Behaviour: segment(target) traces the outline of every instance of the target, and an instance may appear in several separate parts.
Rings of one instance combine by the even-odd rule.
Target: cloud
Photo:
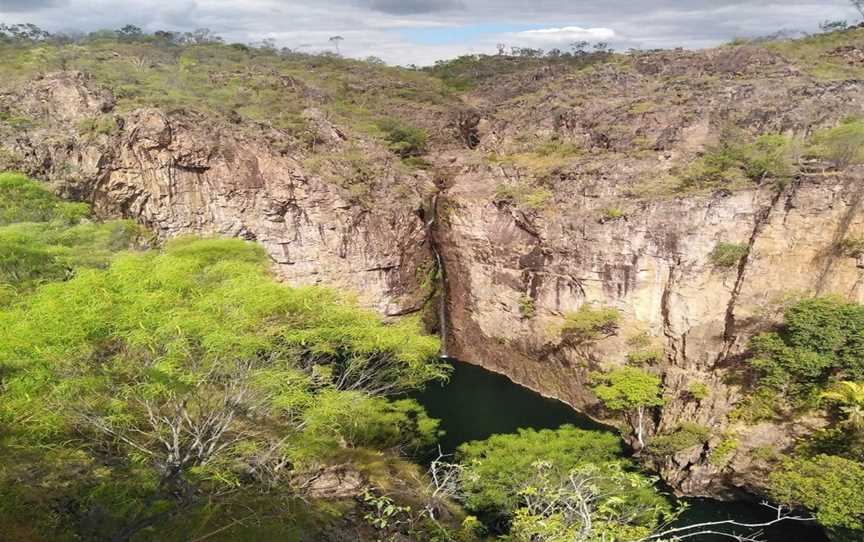
[[[57,6],[66,3],[64,0],[0,0],[0,13],[7,12],[29,12]]]
[[[367,2],[371,9],[380,12],[399,15],[405,15],[424,14],[463,9],[465,9],[464,3],[460,0],[371,0]]]
[[[616,49],[684,46],[694,48],[713,46],[735,38],[770,34],[782,28],[815,31],[820,21],[827,19],[846,19],[857,22],[859,17],[846,0],[607,0],[242,0],[34,0],[0,0],[0,21],[7,23],[33,22],[51,31],[74,30],[89,31],[135,24],[149,31],[161,29],[183,31],[207,27],[231,42],[259,42],[267,37],[276,40],[278,45],[310,51],[331,50],[328,36],[341,35],[346,39],[340,46],[343,54],[356,57],[375,55],[393,63],[422,65],[463,54],[494,53],[497,42],[518,47],[561,48],[573,41],[608,42]]]
[[[613,29],[607,28],[583,28],[576,26],[566,26],[568,27],[535,29],[519,32],[512,34],[513,38],[519,40],[543,42],[570,43],[577,41],[608,41],[617,37],[616,33]]]

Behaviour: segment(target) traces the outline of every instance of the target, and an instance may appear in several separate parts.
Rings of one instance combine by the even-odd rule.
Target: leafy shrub
[[[535,303],[533,299],[530,295],[525,294],[520,297],[519,304],[519,310],[520,316],[524,319],[530,319],[534,317],[536,313],[536,308]]]
[[[791,155],[793,147],[790,140],[782,135],[770,134],[761,136],[752,143],[741,143],[742,136],[733,132],[726,131],[722,137],[720,145],[709,150],[690,167],[684,176],[680,188],[684,190],[727,186],[746,181],[759,182],[765,179],[784,180],[794,173],[793,159]]]
[[[416,157],[425,153],[428,140],[428,135],[426,131],[422,129],[408,125],[393,119],[385,119],[378,122],[377,127],[385,134],[385,139],[388,143],[388,148],[393,152],[403,158]]]
[[[663,360],[664,352],[662,349],[646,349],[627,353],[627,361],[634,365],[640,366],[656,364]]]
[[[838,539],[859,540],[864,533],[864,494],[861,490],[864,485],[864,467],[861,463],[834,456],[819,455],[812,458],[802,458],[790,459],[784,462],[781,469],[773,471],[769,477],[769,488],[771,495],[776,501],[806,508],[813,512],[819,523],[836,534]]]
[[[694,381],[688,386],[687,391],[688,395],[694,399],[698,401],[702,401],[710,395],[710,388],[706,384],[702,382]]]
[[[567,313],[560,329],[561,335],[565,340],[578,344],[593,342],[605,336],[613,335],[617,331],[620,314],[618,310],[610,308],[602,308],[596,309],[587,304],[583,304],[578,311]]]
[[[726,437],[711,451],[708,460],[711,465],[721,470],[726,467],[740,444],[739,440],[734,437]]]
[[[718,243],[710,254],[709,259],[716,267],[729,268],[737,266],[741,259],[747,256],[749,252],[749,246],[742,243]]]
[[[655,436],[648,444],[647,450],[651,455],[660,456],[674,455],[675,453],[695,447],[704,445],[710,437],[710,429],[695,423],[685,422],[680,425],[672,432]]]
[[[494,435],[487,440],[471,442],[461,445],[458,451],[458,460],[468,468],[462,477],[464,486],[466,507],[473,512],[512,514],[520,502],[520,491],[533,472],[532,464],[540,460],[554,464],[564,475],[572,468],[587,464],[599,464],[621,460],[622,447],[620,439],[611,433],[583,430],[566,425],[554,430],[519,429],[518,434]]]
[[[856,119],[849,119],[838,126],[818,132],[812,137],[812,145],[808,151],[813,155],[828,160],[840,169],[856,164],[864,163],[864,120]]]
[[[602,211],[604,220],[609,221],[616,220],[625,217],[625,213],[622,209],[615,207],[606,208]]]
[[[829,383],[831,379],[844,378],[851,380],[864,380],[864,306],[847,302],[838,298],[829,297],[802,300],[785,311],[784,324],[780,331],[760,334],[750,341],[751,358],[749,363],[758,373],[760,386],[778,393],[796,404],[815,400],[815,394]]]
[[[142,231],[130,221],[113,221],[98,223],[85,221],[90,209],[84,204],[63,202],[40,184],[22,175],[5,173],[0,175],[0,285],[5,283],[23,292],[43,282],[68,279],[80,268],[98,268],[106,266],[114,253],[130,247],[141,235]]]
[[[847,237],[838,243],[838,248],[842,254],[851,257],[858,257],[864,254],[864,237]]]

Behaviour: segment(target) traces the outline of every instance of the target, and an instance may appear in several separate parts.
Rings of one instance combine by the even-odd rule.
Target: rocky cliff
[[[112,94],[82,73],[50,73],[0,98],[5,108],[30,121],[28,129],[5,130],[4,149],[15,161],[10,167],[21,167],[55,184],[61,193],[92,203],[101,215],[133,217],[166,238],[188,233],[237,236],[264,244],[279,276],[295,284],[327,284],[357,295],[361,302],[391,316],[420,309],[429,293],[420,288],[431,258],[421,206],[435,186],[425,171],[406,171],[383,146],[333,124],[319,109],[307,108],[302,115],[313,132],[314,152],[288,132],[257,124],[230,122],[200,113],[146,108],[118,111]],[[92,129],[88,122],[108,123]]]
[[[745,365],[740,359],[749,337],[777,322],[787,301],[803,296],[836,294],[864,303],[864,262],[837,249],[843,238],[864,234],[864,168],[834,168],[823,162],[800,163],[782,183],[765,177],[733,188],[682,189],[673,185],[695,158],[722,143],[721,134],[732,124],[743,139],[774,132],[802,140],[820,128],[861,112],[864,85],[859,82],[823,82],[806,75],[777,55],[747,48],[695,54],[681,52],[649,55],[625,66],[610,65],[586,74],[537,74],[512,84],[527,90],[514,99],[486,109],[480,150],[488,157],[480,161],[465,155],[453,158],[459,165],[441,197],[444,215],[438,238],[448,272],[450,354],[508,375],[518,382],[602,418],[605,414],[587,386],[591,372],[625,364],[634,350],[650,348],[664,353],[658,369],[663,375],[666,404],[652,422],[652,433],[672,432],[683,421],[710,427],[713,435],[706,445],[688,449],[655,465],[675,488],[690,495],[726,494],[761,485],[751,451],[769,445],[781,451],[821,421],[749,425],[729,422],[729,415],[741,397]],[[623,317],[616,334],[589,345],[566,344],[558,331],[565,316],[585,305],[618,309]],[[526,139],[573,143],[563,151],[573,156],[550,168],[544,156],[521,143]],[[746,256],[733,266],[718,266],[711,258],[717,246],[724,243],[745,248]],[[735,435],[738,451],[723,465],[712,465],[708,459],[725,435]],[[696,384],[707,385],[708,396],[696,398],[689,390]]]
[[[431,299],[436,249],[446,267],[445,312],[449,354],[509,375],[516,381],[609,421],[587,385],[591,372],[627,363],[628,354],[647,349],[658,352],[652,370],[663,376],[666,402],[649,425],[650,434],[669,432],[686,420],[712,428],[710,441],[655,464],[669,483],[682,493],[722,495],[759,487],[760,466],[749,452],[769,444],[782,450],[821,421],[750,424],[730,421],[729,415],[747,388],[742,356],[749,336],[776,323],[787,300],[806,295],[835,293],[864,303],[864,262],[838,248],[846,237],[864,234],[864,167],[809,158],[800,149],[812,135],[864,110],[864,83],[853,78],[820,78],[769,47],[729,47],[705,52],[659,52],[619,57],[586,68],[555,64],[492,79],[455,103],[424,113],[403,107],[397,112],[434,133],[427,157],[433,169],[409,168],[376,139],[336,120],[311,101],[301,114],[308,131],[303,138],[274,126],[179,109],[119,106],[109,87],[79,72],[62,71],[39,76],[0,94],[0,111],[5,119],[28,118],[27,124],[2,123],[0,160],[46,179],[67,196],[92,202],[102,215],[134,217],[166,238],[187,233],[230,235],[258,241],[266,247],[278,274],[290,283],[335,285],[389,316],[418,311]],[[786,138],[782,158],[789,168],[744,179],[729,168],[729,178],[687,185],[695,163],[729,142],[730,134],[748,146],[766,133]],[[618,309],[622,317],[614,334],[586,345],[561,341],[562,319],[585,305]],[[739,447],[724,465],[711,464],[710,451],[734,433]],[[718,265],[713,255],[722,243],[743,248],[734,265]],[[709,390],[698,398],[690,391],[697,382]]]

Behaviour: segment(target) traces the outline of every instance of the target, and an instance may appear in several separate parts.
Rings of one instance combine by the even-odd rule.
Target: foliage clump
[[[86,204],[64,202],[39,183],[17,173],[0,173],[0,286],[4,285],[23,292],[47,281],[65,280],[73,276],[79,268],[98,268],[106,266],[114,252],[130,247],[142,236],[142,230],[129,221],[112,221],[101,223],[88,220],[90,210]]]
[[[820,391],[830,384],[833,379],[842,378],[857,380],[864,379],[864,306],[831,297],[804,299],[785,311],[783,327],[778,331],[763,333],[753,338],[750,343],[751,357],[749,363],[757,371],[758,385],[774,394],[774,402],[778,398],[784,398],[793,406],[812,404]]]
[[[774,134],[769,134],[761,136],[751,143],[743,142],[744,136],[733,131],[727,130],[721,136],[721,140],[718,145],[707,150],[704,155],[691,165],[682,178],[680,189],[685,191],[712,188],[734,187],[743,183],[754,182],[760,183],[766,180],[784,181],[794,173],[794,146],[791,140],[785,136]]]
[[[596,308],[584,303],[577,311],[566,314],[563,323],[560,328],[562,338],[569,342],[577,344],[583,344],[596,341],[603,337],[612,335],[617,331],[620,318],[620,311],[612,308]]]
[[[812,155],[829,161],[836,167],[842,169],[851,165],[864,163],[864,120],[853,118],[844,121],[838,126],[820,131],[813,135],[809,152]]]
[[[266,493],[290,499],[301,490],[303,473],[325,466],[349,449],[406,450],[426,448],[437,436],[437,424],[412,399],[388,399],[447,376],[449,367],[437,360],[438,339],[420,334],[418,322],[408,319],[390,325],[344,301],[336,292],[318,288],[288,288],[267,275],[265,254],[259,246],[238,240],[182,238],[169,243],[163,251],[117,254],[106,269],[84,269],[67,281],[47,284],[0,310],[0,370],[5,384],[0,399],[0,425],[4,430],[0,492],[28,473],[39,492],[21,496],[38,507],[43,498],[73,500],[81,510],[57,518],[68,532],[83,532],[75,522],[85,517],[95,539],[108,539],[158,524],[170,530],[170,518],[216,510],[227,512],[240,502]]]
[[[392,119],[385,119],[377,122],[377,127],[385,134],[384,138],[388,144],[388,148],[394,153],[403,158],[417,157],[425,153],[428,141],[428,135],[426,131],[421,128],[410,126],[402,122]]]
[[[701,425],[689,422],[680,424],[672,433],[662,434],[654,437],[648,444],[647,450],[650,454],[661,457],[672,455],[680,451],[686,450],[694,447],[704,445],[710,437],[710,429]]]
[[[769,478],[769,486],[772,497],[780,502],[801,506],[813,511],[818,522],[829,530],[839,540],[859,540],[864,530],[864,494],[861,490],[864,485],[864,467],[862,463],[830,455],[818,455],[814,457],[786,459],[780,469],[774,471]]]
[[[661,379],[652,373],[640,368],[628,366],[595,376],[592,389],[604,406],[611,410],[624,413],[636,435],[640,446],[644,446],[644,430],[646,410],[664,404]]]
[[[713,265],[723,268],[731,268],[737,266],[739,262],[749,254],[749,245],[742,243],[718,243],[709,255],[709,259]]]
[[[620,440],[612,433],[582,430],[571,426],[563,426],[556,430],[546,430],[520,429],[518,434],[504,435],[494,435],[487,440],[470,442],[459,447],[458,456],[462,464],[466,465],[467,471],[462,477],[464,485],[464,501],[469,510],[486,513],[499,513],[509,516],[515,512],[521,500],[519,492],[533,474],[532,464],[540,459],[555,464],[565,473],[572,468],[587,464],[600,464],[618,460],[623,451]]]

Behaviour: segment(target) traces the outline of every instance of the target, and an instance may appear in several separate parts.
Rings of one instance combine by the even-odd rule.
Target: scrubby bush
[[[729,268],[737,266],[741,259],[746,257],[749,252],[749,245],[741,243],[718,243],[710,254],[709,258],[713,265],[723,268]]]
[[[834,456],[820,455],[810,458],[799,458],[786,460],[780,469],[773,471],[769,477],[769,486],[772,497],[778,501],[804,507],[812,511],[820,524],[827,528],[837,540],[860,540],[864,532],[864,494],[861,490],[864,485],[864,467],[861,463]]]
[[[858,119],[848,119],[836,127],[817,132],[812,139],[812,145],[809,150],[811,154],[829,161],[835,166],[841,169],[856,164],[864,163],[864,120]]]
[[[611,433],[578,429],[571,426],[563,426],[556,430],[547,430],[520,429],[518,434],[504,435],[494,435],[486,440],[466,443],[459,447],[458,458],[468,469],[462,477],[465,495],[465,503],[469,510],[476,512],[502,514],[508,517],[515,512],[521,502],[520,491],[534,473],[533,464],[540,460],[554,464],[563,475],[573,468],[588,464],[601,464],[620,460],[623,451],[620,439]]]
[[[684,175],[680,187],[683,190],[732,186],[744,182],[761,182],[767,179],[783,181],[792,175],[795,171],[792,140],[784,136],[773,134],[763,135],[750,144],[742,142],[745,137],[737,132],[727,130],[723,134],[719,145],[707,150],[704,155],[691,165]]]
[[[778,331],[760,334],[750,341],[750,364],[757,372],[759,386],[773,391],[776,397],[784,397],[794,404],[801,404],[815,401],[818,391],[824,388],[834,379],[864,380],[864,306],[832,297],[802,300],[785,311],[783,327]]]
[[[129,221],[112,221],[101,223],[88,221],[89,209],[87,205],[62,201],[40,184],[20,174],[0,173],[0,285],[6,284],[16,290],[23,292],[43,282],[69,279],[80,268],[99,268],[107,266],[113,253],[131,246],[142,236],[142,230]]]
[[[425,153],[428,141],[428,135],[426,131],[420,128],[411,126],[393,119],[385,119],[377,122],[377,127],[384,133],[384,137],[388,144],[388,148],[393,152],[403,158],[416,157]]]
[[[533,299],[530,295],[525,294],[519,298],[519,310],[520,316],[524,319],[530,319],[534,317],[536,313],[536,308],[535,303]]]
[[[687,389],[687,394],[694,399],[698,401],[701,401],[707,398],[710,394],[710,388],[703,382],[695,381],[690,383]]]
[[[659,457],[673,455],[678,452],[698,446],[704,445],[710,437],[710,430],[706,427],[694,423],[687,422],[683,423],[670,433],[658,435],[651,439],[647,448],[648,453]]]
[[[858,257],[864,254],[864,237],[851,236],[853,237],[847,237],[838,243],[838,250],[844,255],[851,257]]]
[[[733,436],[726,436],[711,452],[708,459],[711,465],[721,470],[727,466],[740,445],[739,440]]]
[[[656,364],[663,360],[664,352],[662,349],[646,349],[627,353],[627,361],[634,365],[640,366]]]
[[[561,336],[567,341],[579,344],[593,342],[605,336],[613,335],[617,330],[620,314],[618,310],[610,308],[595,308],[587,304],[583,304],[578,311],[567,313],[560,328]]]

